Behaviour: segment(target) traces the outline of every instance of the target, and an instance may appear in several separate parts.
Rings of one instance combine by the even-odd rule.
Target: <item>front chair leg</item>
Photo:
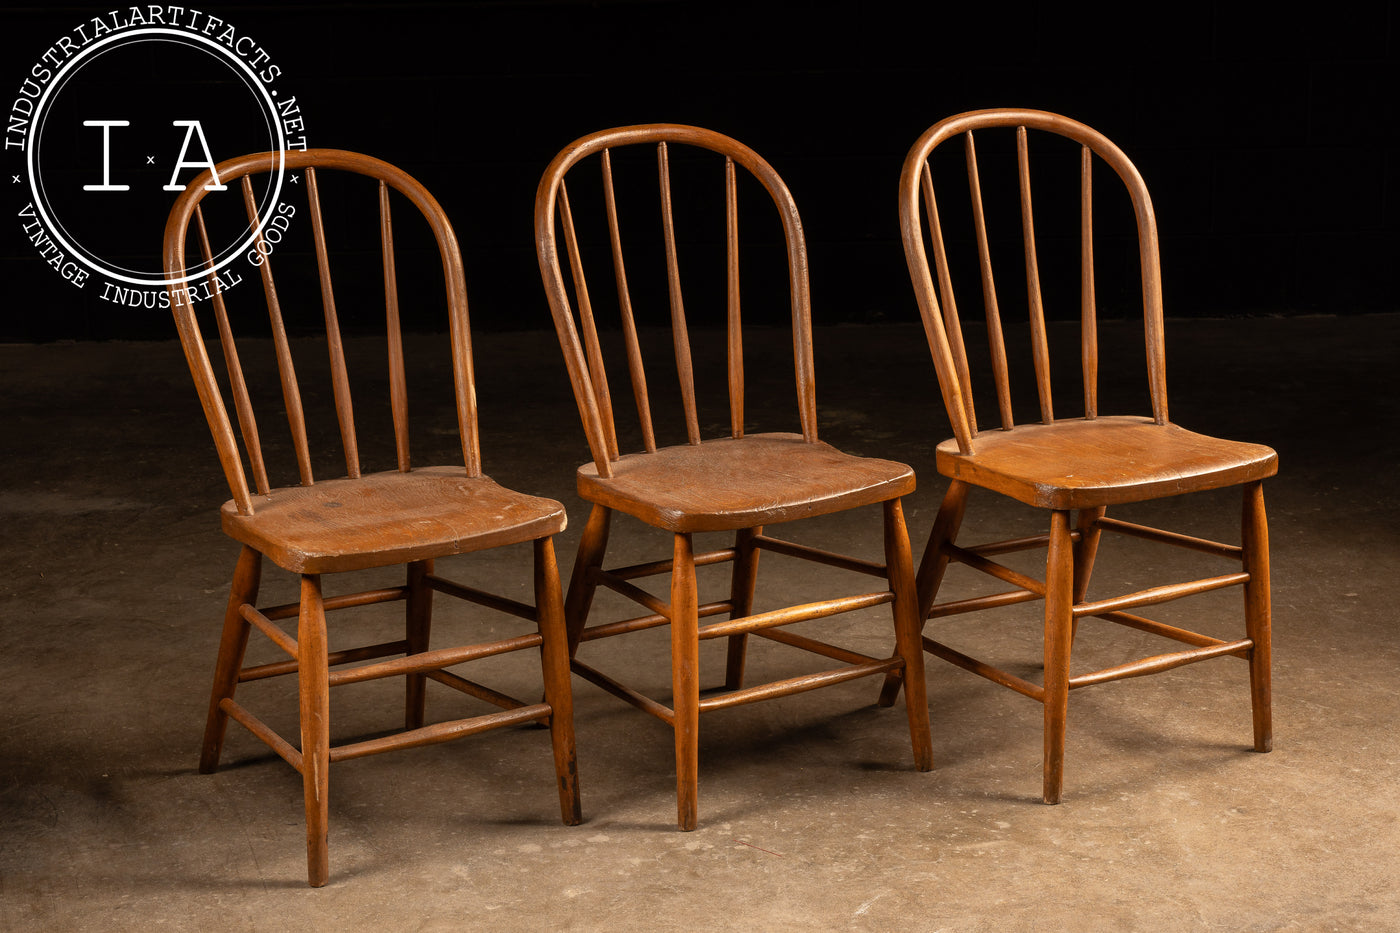
[[[699,701],[698,598],[692,539],[690,534],[675,534],[674,553],[669,607],[672,650],[674,740],[675,744],[678,827],[687,832],[696,828],[698,818],[698,735]]]
[[[762,533],[762,526],[749,529],[741,529],[736,534],[730,600],[733,608],[730,614],[731,619],[742,618],[751,614],[757,578],[758,561],[760,552],[753,540]],[[742,687],[748,636],[746,632],[728,637],[725,689],[736,690]]]
[[[1074,558],[1069,511],[1052,511],[1049,549],[1047,560],[1044,617],[1044,722],[1043,799],[1046,804],[1059,804],[1062,795],[1073,615]]]
[[[329,734],[329,678],[326,622],[320,575],[306,574],[301,577],[301,596],[298,629],[298,668],[301,745],[301,772],[303,777],[309,884],[314,887],[323,886],[328,879],[328,772],[330,747]]]
[[[217,769],[229,717],[221,706],[223,700],[232,698],[236,689],[251,627],[241,614],[242,605],[255,603],[259,589],[262,555],[250,547],[244,545],[238,559],[229,595],[218,654],[199,766],[200,773],[212,773]]]
[[[1244,587],[1247,635],[1254,643],[1249,655],[1254,738],[1254,750],[1267,753],[1272,747],[1271,690],[1271,607],[1269,541],[1262,482],[1255,482],[1244,487],[1243,520],[1243,549],[1244,569],[1250,576]]]

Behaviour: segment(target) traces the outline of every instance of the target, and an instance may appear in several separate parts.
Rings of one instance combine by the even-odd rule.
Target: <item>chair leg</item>
[[[1056,804],[1061,801],[1068,701],[1074,579],[1074,554],[1068,511],[1058,510],[1051,513],[1051,529],[1046,574],[1046,593],[1044,609],[1044,727],[1043,798],[1045,803]]]
[[[407,580],[406,633],[407,653],[411,655],[423,652],[429,649],[430,637],[433,591],[427,583],[427,577],[433,570],[432,560],[412,562],[408,565]],[[406,675],[405,729],[416,729],[424,726],[426,711],[426,674],[419,673]]]
[[[1106,514],[1106,509],[1102,507],[1091,509],[1083,509],[1078,512],[1076,524],[1080,537],[1074,548],[1074,571],[1073,604],[1082,603],[1086,597],[1102,533],[1098,521]],[[1071,623],[1071,640],[1077,635],[1078,619]]]
[[[749,529],[742,529],[736,533],[735,546],[736,555],[733,564],[730,599],[733,609],[730,614],[731,619],[741,618],[751,614],[757,578],[758,562],[760,551],[754,544],[754,538],[762,533],[762,526]],[[736,690],[742,687],[748,634],[743,633],[728,637],[725,689]]]
[[[316,887],[323,886],[328,879],[328,846],[329,695],[326,621],[319,575],[307,574],[301,577],[301,597],[298,629],[299,661],[298,673],[300,705],[301,763],[304,791],[309,885]]]
[[[888,582],[895,597],[892,607],[895,625],[897,650],[904,661],[904,690],[915,765],[918,771],[932,770],[933,762],[921,635],[922,621],[918,616],[917,595],[911,551],[900,499],[884,502],[884,545]]]
[[[1267,753],[1272,747],[1271,690],[1271,608],[1268,530],[1262,483],[1256,482],[1244,486],[1243,519],[1243,547],[1244,569],[1251,577],[1244,587],[1247,635],[1255,642],[1250,654],[1250,677],[1254,738],[1254,750]]]
[[[676,765],[678,827],[685,831],[694,830],[697,824],[699,681],[698,597],[692,538],[690,534],[675,534],[670,597],[670,621],[672,657],[674,737]]]
[[[949,562],[947,555],[942,552],[943,544],[954,542],[964,516],[968,494],[971,488],[968,484],[953,479],[949,486],[933,526],[921,560],[916,579],[919,630],[921,631],[928,617]],[[902,681],[902,672],[893,672],[885,677],[878,703],[882,706],[891,706],[898,694]]]
[[[209,709],[199,765],[200,773],[212,773],[217,769],[229,717],[221,707],[221,701],[234,697],[251,627],[241,614],[242,605],[256,602],[260,581],[262,554],[244,545],[238,559],[230,591],[217,659]]]
[[[549,724],[563,822],[567,825],[577,825],[582,822],[581,802],[577,781],[576,753],[567,633],[555,554],[551,537],[534,541],[534,587],[539,631],[542,637],[541,658],[546,701],[551,709]]]
[[[610,527],[611,509],[595,504],[581,536],[564,603],[564,616],[568,634],[569,657],[573,657],[576,652],[596,588],[596,581],[593,577],[594,571],[600,567],[606,551]]]

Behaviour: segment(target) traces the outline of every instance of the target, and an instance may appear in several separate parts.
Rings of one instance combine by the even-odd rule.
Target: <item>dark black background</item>
[[[655,121],[696,123],[733,135],[762,153],[788,181],[803,215],[811,253],[815,317],[822,322],[916,319],[897,229],[896,188],[902,157],[919,133],[945,115],[988,106],[1030,106],[1075,116],[1111,137],[1134,159],[1153,192],[1162,233],[1168,314],[1178,316],[1370,312],[1396,310],[1397,202],[1395,15],[1385,4],[1312,4],[1303,18],[1257,4],[838,4],[749,4],[611,0],[363,4],[209,4],[203,7],[259,41],[283,70],[277,85],[298,96],[311,145],[355,149],[393,161],[417,176],[443,203],[463,240],[475,328],[517,329],[549,326],[533,250],[531,218],[538,175],[555,152],[578,135],[606,126]],[[174,336],[167,312],[125,310],[69,286],[39,259],[12,217],[24,200],[15,193],[0,256],[0,340],[130,339]],[[32,62],[74,24],[118,6],[6,7],[0,88],[13,97]]]

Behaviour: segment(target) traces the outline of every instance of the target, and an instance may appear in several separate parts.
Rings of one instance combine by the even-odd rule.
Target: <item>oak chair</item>
[[[538,187],[535,215],[537,258],[593,461],[578,468],[579,496],[592,504],[564,602],[571,644],[670,624],[672,706],[658,702],[573,656],[573,672],[674,727],[678,824],[685,831],[697,826],[698,714],[869,676],[902,674],[911,683],[905,699],[918,770],[929,770],[932,758],[914,597],[914,571],[899,497],[914,490],[915,476],[905,464],[846,455],[817,439],[807,260],[800,218],[788,189],[768,163],[740,142],[698,127],[660,124],[602,130],[572,142],[549,164]],[[800,433],[747,433],[739,283],[738,191],[757,180],[781,223],[779,253],[787,259],[779,281],[790,309]],[[711,238],[724,244],[714,277],[726,282],[715,300],[697,303],[722,306],[727,331],[728,436],[702,439],[671,182],[674,167],[683,160],[698,180],[695,188],[676,188],[676,197],[712,192],[706,203],[722,203]],[[685,444],[659,443],[652,409],[623,234],[661,233],[669,321],[685,425]],[[880,578],[878,591],[752,613],[760,550],[804,559]],[[610,258],[604,278],[612,280],[626,353],[626,375],[636,402],[642,450],[623,455],[584,256],[589,245]],[[884,563],[844,556],[766,535],[765,526],[877,504],[884,511]],[[894,645],[891,655],[874,658],[786,630],[784,626],[890,602],[894,617]],[[746,640],[751,633],[840,663],[839,668],[744,687]],[[604,570],[612,513],[621,512],[672,535],[672,559]],[[728,638],[724,691],[700,698],[699,643]],[[638,602],[648,614],[628,620],[586,626],[598,585]],[[696,567],[732,561],[731,585],[727,600],[701,602]],[[656,176],[644,164],[613,171],[628,146],[654,146],[660,201],[653,192],[649,207],[623,197],[640,189],[657,192]],[[575,219],[588,204],[608,233],[590,241],[576,235]],[[734,546],[696,553],[694,534],[734,532]],[[669,601],[652,595],[632,581],[659,574],[670,574]],[[620,221],[621,208],[633,203],[643,214],[630,213],[631,227]],[[727,620],[700,624],[702,619],[727,614]],[[567,254],[569,286],[560,259]]]
[[[164,263],[170,281],[212,268],[206,213],[235,212],[256,230],[258,213],[252,178],[283,165],[304,191],[285,184],[285,201],[310,228],[315,247],[301,255],[258,234],[255,246],[264,258],[259,268],[297,471],[297,485],[272,486],[267,463],[279,445],[264,442],[255,413],[256,368],[243,366],[224,297],[210,280],[211,310],[237,423],[234,429],[186,284],[168,287],[176,324],[233,498],[221,507],[222,530],[242,544],[225,615],[200,763],[205,774],[216,770],[229,718],[243,725],[303,774],[309,882],[318,887],[327,881],[328,768],[331,763],[535,721],[549,724],[563,822],[580,823],[566,635],[552,536],[565,527],[565,511],[558,502],[509,490],[482,473],[464,274],[456,236],[440,206],[418,182],[391,164],[337,149],[248,155],[214,167],[228,193],[209,198],[207,171],[176,200],[165,231]],[[323,221],[321,188],[333,181],[361,199],[369,231],[378,230],[383,299],[378,327],[387,334],[388,408],[392,413],[392,435],[375,451],[390,470],[364,472],[331,267],[331,243],[352,238],[348,227]],[[391,201],[427,221],[422,232],[429,272],[407,298],[415,304],[445,301],[462,464],[414,467],[410,461],[408,401]],[[315,479],[307,419],[284,314],[298,310],[280,298],[271,270],[285,258],[289,270],[300,257],[309,281],[319,281],[324,328],[345,472],[338,478]],[[331,746],[329,687],[401,675],[407,677],[404,731]],[[529,542],[534,552],[533,606],[453,582],[434,573],[434,559]],[[524,634],[452,647],[429,648],[433,593],[447,594],[531,621]],[[332,651],[328,646],[327,611],[398,600],[406,602],[406,629],[401,639]],[[448,670],[463,663],[520,650],[541,652],[544,701],[521,702]],[[289,674],[298,676],[300,743],[295,747],[234,698],[239,684]],[[496,711],[425,725],[427,679],[488,702]],[[322,575],[406,564],[406,584],[334,596],[323,595]],[[300,600],[294,604],[257,608],[263,558],[300,577]],[[254,627],[290,656],[290,660],[244,667],[245,648]],[[373,292],[349,289],[341,308],[379,303]],[[186,261],[187,237],[196,238],[199,260]],[[295,618],[295,636],[276,623]],[[360,265],[352,254],[336,270]]]
[[[899,208],[905,254],[954,437],[937,445],[936,467],[950,482],[917,574],[921,617],[927,620],[1039,599],[1044,601],[1044,680],[1037,685],[925,635],[926,651],[1044,704],[1043,798],[1049,804],[1061,800],[1068,696],[1071,690],[1226,655],[1248,661],[1255,751],[1271,749],[1269,552],[1262,480],[1277,473],[1276,453],[1267,447],[1195,434],[1170,422],[1168,415],[1158,241],[1152,202],[1140,174],[1119,148],[1095,130],[1062,116],[1031,110],[998,109],[954,115],[927,130],[912,147],[902,168]],[[1125,185],[1136,233],[1151,415],[1099,414],[1093,168],[1101,160]],[[1052,403],[1050,354],[1030,182],[1030,140],[1067,149],[1063,166],[1047,155],[1045,163],[1079,175],[1078,239],[1083,408],[1071,417]],[[992,258],[997,237],[984,206],[981,165],[996,142],[1007,155],[1002,176],[1019,191],[1020,261],[1024,266],[1038,420],[1015,422],[1008,358]],[[1235,571],[1101,599],[1087,599],[1094,559],[1105,531],[1240,561]],[[975,243],[975,261],[984,307],[998,424],[978,428],[969,358],[952,280],[950,204],[966,204],[970,197],[971,217],[964,242]],[[1107,517],[1107,507],[1235,486],[1243,488],[1242,544],[1220,543]],[[1095,617],[1185,643],[1186,648],[1095,671],[1071,675],[1071,647],[1079,620]],[[973,546],[956,543],[970,491],[976,486],[1050,512],[1047,535]],[[1227,641],[1144,618],[1135,609],[1231,586],[1244,587],[1244,636]],[[958,563],[1006,582],[1012,589],[986,596],[936,603],[948,564]],[[1044,582],[992,560],[999,554],[1048,546]],[[932,160],[937,146],[961,140],[965,169]]]

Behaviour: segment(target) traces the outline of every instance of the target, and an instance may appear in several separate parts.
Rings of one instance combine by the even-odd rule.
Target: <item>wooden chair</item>
[[[937,446],[936,467],[950,482],[918,572],[920,611],[926,619],[1044,599],[1044,681],[1038,685],[925,636],[926,651],[1044,703],[1044,799],[1049,804],[1061,800],[1067,705],[1071,689],[1156,672],[1227,654],[1249,664],[1255,750],[1271,748],[1269,556],[1262,481],[1277,472],[1276,453],[1267,447],[1204,436],[1175,425],[1168,418],[1158,241],[1152,203],[1140,174],[1119,148],[1095,130],[1065,117],[1031,110],[985,110],[946,118],[919,137],[905,161],[900,186],[900,218],[906,257],[954,437]],[[1126,188],[1135,222],[1140,277],[1151,416],[1099,414],[1092,171],[1097,157],[1113,170]],[[1064,164],[1048,153],[1040,164],[1058,165],[1080,179],[1077,230],[1065,239],[1078,242],[1083,414],[1066,418],[1052,403],[1050,356],[1031,196],[1030,137],[1048,147],[1063,146]],[[1039,420],[1016,423],[991,248],[998,240],[984,206],[978,155],[989,158],[990,140],[1004,142],[1006,176],[1017,173],[1024,267]],[[1104,531],[1239,560],[1238,570],[1183,583],[1169,583],[1125,595],[1087,600],[1091,573]],[[983,296],[999,425],[979,429],[949,255],[955,229],[939,212],[970,193],[972,220],[967,238]],[[1233,486],[1243,489],[1242,545],[1219,543],[1106,517],[1107,507]],[[1078,621],[1091,616],[1183,642],[1190,647],[1097,671],[1070,675],[1071,645]],[[970,489],[977,486],[1050,512],[1049,535],[973,546],[956,543]],[[1135,609],[1235,585],[1244,587],[1245,637],[1223,640],[1140,617]],[[1010,584],[1010,591],[934,605],[949,562],[961,564]],[[996,555],[1049,545],[1044,583],[992,560]],[[936,147],[960,137],[964,145],[966,187],[955,201],[946,191],[965,171],[932,159]],[[935,258],[931,270],[925,245],[925,222]],[[935,179],[944,178],[943,198],[935,196]],[[1134,228],[1124,202],[1124,229]]]
[[[202,773],[216,770],[229,717],[244,725],[303,774],[309,881],[315,887],[327,882],[328,766],[332,763],[401,748],[432,744],[492,729],[536,721],[549,724],[564,823],[580,823],[566,638],[552,536],[566,526],[561,504],[501,487],[482,472],[463,269],[455,234],[440,206],[418,182],[394,166],[354,152],[312,150],[250,155],[219,164],[215,171],[230,193],[207,204],[235,211],[256,227],[257,209],[251,177],[272,170],[280,158],[303,184],[297,222],[310,224],[346,476],[315,480],[302,395],[271,267],[283,259],[259,233],[260,271],[297,468],[298,485],[271,486],[254,406],[223,295],[211,283],[212,309],[242,443],[235,434],[186,285],[169,286],[175,321],[233,498],[221,510],[223,531],[242,544],[227,607],[200,763]],[[366,208],[377,198],[393,434],[382,457],[395,469],[363,473],[327,243],[350,232],[323,222],[319,189],[339,171],[338,184],[360,186]],[[405,376],[391,206],[398,194],[427,221],[444,282],[462,465],[415,467],[410,464]],[[329,740],[329,687],[406,675],[405,731],[333,747]],[[529,542],[534,550],[534,606],[480,591],[434,574],[434,558]],[[526,634],[454,647],[428,647],[433,593],[445,593],[534,622]],[[170,280],[212,265],[205,217],[207,173],[188,187],[173,206],[165,234],[165,269]],[[466,662],[520,650],[541,651],[545,700],[523,703],[446,670]],[[395,600],[406,602],[406,627],[403,639],[333,651],[328,648],[326,612]],[[300,702],[300,745],[296,748],[234,698],[239,683],[296,673]],[[495,712],[425,725],[425,680],[435,681],[499,707]],[[406,564],[406,585],[323,597],[322,575]],[[300,601],[289,605],[256,608],[263,557],[300,577]],[[252,627],[267,635],[291,660],[243,667],[245,650]],[[440,287],[429,280],[410,297],[414,303],[431,302]],[[203,261],[186,262],[186,240],[195,234]],[[297,620],[295,637],[276,624],[289,617]],[[352,291],[347,306],[378,300]],[[339,665],[401,655],[341,670]],[[295,204],[294,187],[285,185],[286,204]]]
[[[537,192],[536,241],[541,272],[593,459],[578,470],[578,494],[592,505],[564,602],[571,644],[670,624],[672,704],[669,708],[575,658],[574,672],[674,727],[679,827],[693,830],[697,821],[698,714],[868,676],[905,673],[911,683],[905,702],[917,768],[928,771],[932,758],[914,599],[914,577],[900,497],[914,490],[914,473],[904,464],[844,454],[817,439],[807,262],[799,215],[787,188],[773,169],[751,149],[716,132],[680,125],[649,125],[603,130],[571,143],[548,165]],[[780,245],[789,265],[779,284],[790,306],[800,433],[747,433],[739,281],[738,190],[749,174],[765,189],[781,223]],[[671,180],[674,163],[681,163],[713,182],[714,204],[722,194],[725,208],[711,239],[722,242],[728,282],[715,303],[727,303],[728,436],[702,440],[686,311],[682,297]],[[614,151],[641,145],[654,145],[659,171],[659,218],[674,355],[684,416],[686,443],[665,447],[657,441],[627,267],[624,263],[619,206],[626,181],[655,192],[644,164],[614,187]],[[610,252],[628,371],[640,422],[642,451],[621,456],[611,394],[582,255],[589,243],[576,238],[574,218],[586,205],[580,196],[571,205],[566,174],[577,194],[593,179],[602,193],[586,202],[606,214],[606,243],[598,252]],[[762,549],[881,578],[880,590],[757,613],[751,611]],[[883,508],[885,563],[848,557],[768,536],[764,526],[876,504]],[[891,602],[896,646],[888,657],[869,657],[779,627]],[[842,662],[836,669],[745,687],[742,682],[749,633]],[[673,535],[672,559],[608,570],[602,567],[614,510]],[[725,692],[701,698],[698,666],[700,641],[727,637]],[[649,612],[642,617],[584,627],[599,584],[638,602]],[[701,604],[697,591],[696,566],[733,561],[729,598]],[[734,532],[734,546],[696,553],[693,536],[705,532]],[[648,594],[632,581],[670,572],[669,601]],[[573,296],[565,284],[556,216],[570,267]],[[602,177],[572,169],[593,155]],[[729,619],[700,625],[700,620],[717,614]]]

